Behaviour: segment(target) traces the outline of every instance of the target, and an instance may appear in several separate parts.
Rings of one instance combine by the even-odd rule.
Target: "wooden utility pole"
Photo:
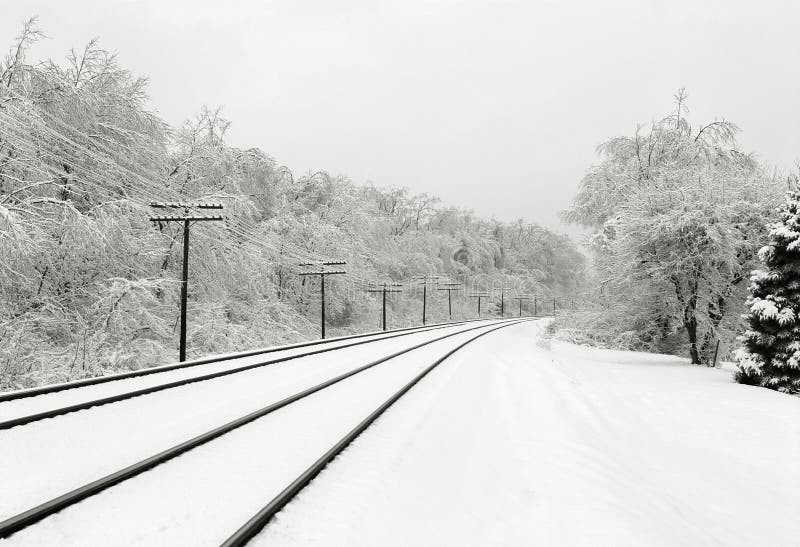
[[[181,282],[180,321],[179,361],[186,361],[187,306],[188,294],[188,268],[190,233],[190,223],[204,221],[224,221],[223,217],[219,215],[206,216],[190,215],[190,209],[223,209],[223,205],[219,203],[164,202],[151,202],[150,206],[157,209],[183,209],[183,215],[166,215],[150,217],[150,221],[159,223],[178,222],[183,223],[183,260]]]
[[[518,296],[514,298],[519,302],[519,317],[522,317],[522,313],[523,301],[527,301],[531,299],[531,297],[529,296]]]
[[[483,292],[485,293],[474,293],[469,296],[472,298],[477,298],[477,315],[480,319],[481,313],[481,300],[482,298],[486,298],[490,297],[488,292]]]
[[[397,293],[402,292],[402,285],[398,283],[386,284],[388,283],[383,283],[381,287],[376,289],[368,289],[367,292],[374,293],[382,293],[382,330],[385,331],[387,330],[386,295],[388,293]]]
[[[416,276],[413,278],[419,280],[422,285],[423,289],[423,297],[422,320],[422,324],[425,325],[426,323],[426,316],[427,294],[427,286],[430,281],[436,283],[440,276],[424,275],[426,276]]]
[[[326,336],[325,292],[325,276],[330,275],[342,275],[347,273],[343,270],[326,270],[324,267],[334,265],[345,265],[347,261],[333,261],[329,262],[302,263],[300,266],[305,267],[313,267],[320,268],[316,271],[300,272],[299,276],[320,276],[321,312],[321,337],[323,340]]]
[[[496,290],[500,291],[501,299],[501,303],[500,314],[501,318],[504,317],[504,296],[506,292],[512,290],[510,287],[501,287],[503,288],[495,289]]]
[[[452,321],[452,300],[451,296],[452,292],[458,290],[461,285],[460,283],[452,282],[445,283],[440,283],[438,289],[436,290],[447,291],[448,295],[448,308],[449,320]]]

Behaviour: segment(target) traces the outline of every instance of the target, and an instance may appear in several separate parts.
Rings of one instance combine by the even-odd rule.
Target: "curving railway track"
[[[197,361],[104,379],[1,396],[0,410],[0,484],[15,485],[15,495],[2,497],[0,508],[0,536],[9,544],[197,544],[198,528],[214,530],[200,535],[203,544],[244,545],[333,459],[400,398],[455,352],[490,333],[532,319],[518,319],[441,325],[321,341]],[[113,529],[86,525],[87,521],[113,522]],[[58,454],[70,454],[69,461],[60,461]]]

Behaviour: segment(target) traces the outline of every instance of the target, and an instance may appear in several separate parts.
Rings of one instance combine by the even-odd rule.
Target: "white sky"
[[[36,46],[31,58],[61,57],[98,35],[104,48],[118,52],[121,65],[151,78],[152,104],[169,123],[178,124],[204,106],[224,106],[223,115],[233,122],[228,139],[235,147],[259,147],[298,173],[320,169],[385,186],[403,186],[440,196],[445,202],[509,221],[521,218],[575,233],[558,222],[557,213],[568,205],[586,168],[596,160],[595,145],[612,136],[632,133],[636,124],[664,116],[672,109],[672,93],[686,86],[694,124],[722,116],[741,125],[743,148],[786,170],[800,157],[800,57],[799,4],[791,1],[688,0],[574,1],[336,1],[60,0],[15,2],[0,0],[0,35],[9,46],[23,19],[36,14],[50,39]]]

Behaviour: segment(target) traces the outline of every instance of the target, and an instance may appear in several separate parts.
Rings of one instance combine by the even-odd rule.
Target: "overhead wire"
[[[131,168],[120,164],[116,151],[86,133],[80,133],[57,117],[42,109],[36,109],[36,113],[48,118],[53,122],[89,140],[93,146],[106,154],[101,154],[76,141],[68,135],[53,128],[24,109],[18,108],[12,103],[5,102],[0,110],[0,116],[6,123],[7,127],[15,126],[16,130],[22,130],[22,136],[17,138],[15,143],[18,148],[24,148],[26,144],[28,153],[45,154],[76,171],[73,175],[82,183],[107,192],[101,181],[83,165],[79,165],[40,146],[25,138],[30,136],[29,128],[20,121],[2,112],[9,107],[21,113],[41,131],[52,138],[59,140],[73,147],[88,158],[111,170],[115,170],[128,176],[127,182],[130,190],[137,189],[143,194],[140,198],[144,198],[180,201],[188,197],[169,186],[161,185],[152,181],[160,176],[138,164],[134,166],[145,171],[145,176]],[[225,223],[225,229],[231,234],[236,235],[249,242],[262,245],[261,252],[265,248],[280,256],[287,256],[309,262],[331,261],[331,256],[318,254],[285,241],[276,244],[259,235],[259,227],[248,219],[244,218],[232,219],[228,216],[229,221]],[[362,286],[371,286],[379,282],[377,276],[366,276],[348,272],[347,277]],[[60,172],[45,164],[53,177],[63,177],[66,173]],[[219,245],[219,239],[210,234],[200,232],[201,236],[212,239]],[[127,148],[127,145],[113,141],[115,145]],[[214,226],[211,231],[220,229]],[[8,140],[6,133],[3,139]],[[359,254],[363,260],[364,254]]]
[[[122,171],[133,177],[133,184],[151,198],[158,197],[176,200],[185,199],[186,197],[168,187],[158,186],[146,179],[115,162],[109,163],[110,157],[103,157],[66,137],[62,133],[53,131],[52,128],[43,128],[53,137],[60,139],[75,147],[92,159],[111,168]],[[237,235],[258,243],[280,254],[295,255],[296,258],[303,260],[325,259],[328,257],[321,257],[287,245],[283,242],[280,247],[255,234],[255,225],[251,226],[248,232],[246,223],[236,220],[228,224],[227,229]],[[56,156],[48,150],[38,147],[32,150],[28,148],[29,153],[36,152],[40,154],[50,155],[53,160],[57,159],[62,165],[66,165],[79,172],[81,182],[87,182],[104,191],[102,184],[92,180],[92,176],[87,172],[84,166],[78,165],[66,158]],[[15,145],[21,148],[24,144],[34,145],[28,141],[16,139]],[[51,174],[55,176],[63,176],[67,173],[59,173],[51,168]],[[0,110],[0,114],[8,123],[8,119]],[[238,225],[245,224],[245,229]],[[113,152],[106,149],[109,154]],[[17,129],[21,128],[17,124]]]
[[[120,165],[113,159],[108,167],[118,169],[125,172],[135,180],[146,193],[149,189],[151,198],[156,196],[160,197],[164,197],[168,196],[174,199],[185,199],[186,197],[168,187],[158,186],[149,179],[141,177],[138,173],[132,171]],[[109,164],[110,157],[114,152],[102,146],[109,155],[104,157],[99,155],[94,152],[64,136],[62,133],[58,133],[44,125],[44,130],[49,132],[53,137],[62,139],[82,152],[91,158],[102,163]],[[77,165],[69,161],[68,158],[56,157],[62,164],[69,165],[74,169],[85,171],[81,174],[88,179],[84,166]],[[269,247],[278,250],[262,238],[253,237],[253,234],[240,229],[239,235],[252,238]],[[289,249],[296,253],[303,258],[314,256],[295,249]],[[235,225],[232,230],[237,231]]]

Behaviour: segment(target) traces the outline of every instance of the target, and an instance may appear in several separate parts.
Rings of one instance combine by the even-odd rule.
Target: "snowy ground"
[[[542,321],[506,328],[476,341],[426,377],[338,458],[254,540],[255,545],[592,545],[800,545],[800,399],[732,383],[729,372],[692,366],[678,358],[583,348],[541,341]],[[84,502],[11,537],[1,545],[217,545],[367,413],[433,359],[469,336],[465,333],[379,367],[256,422]],[[33,437],[9,437],[15,430],[1,432],[0,501],[7,511],[31,505],[18,500],[17,492],[32,499],[31,480],[42,490],[54,479],[62,486],[98,472],[90,467],[132,451],[145,452],[170,440],[175,430],[204,429],[224,406],[232,414],[248,406],[242,401],[219,402],[213,396],[220,389],[249,383],[234,376],[200,392],[146,396],[147,406],[128,401],[110,406],[81,428],[82,412],[27,426],[30,435],[55,438],[54,457],[35,456],[48,445],[29,445],[30,463],[19,450],[7,457],[7,448],[36,442]],[[262,402],[311,378],[368,359],[354,352],[348,358],[316,357],[316,365],[300,365],[302,380],[277,368],[269,375],[248,377],[250,384],[265,386],[251,397]],[[163,420],[161,436],[145,437],[135,418],[145,408]],[[58,441],[54,427],[71,424],[79,442]],[[192,400],[198,408],[186,417],[166,418],[168,409],[183,408]],[[100,448],[90,443],[118,431],[133,431],[132,440],[119,433]],[[53,472],[41,466],[58,465],[58,456],[70,465]]]
[[[402,400],[328,468],[256,539],[255,545],[437,545],[460,546],[502,545],[797,546],[800,540],[800,399],[732,383],[728,372],[692,366],[674,357],[587,349],[565,344],[539,345],[530,334],[538,327],[526,325],[503,330],[435,372]]]

